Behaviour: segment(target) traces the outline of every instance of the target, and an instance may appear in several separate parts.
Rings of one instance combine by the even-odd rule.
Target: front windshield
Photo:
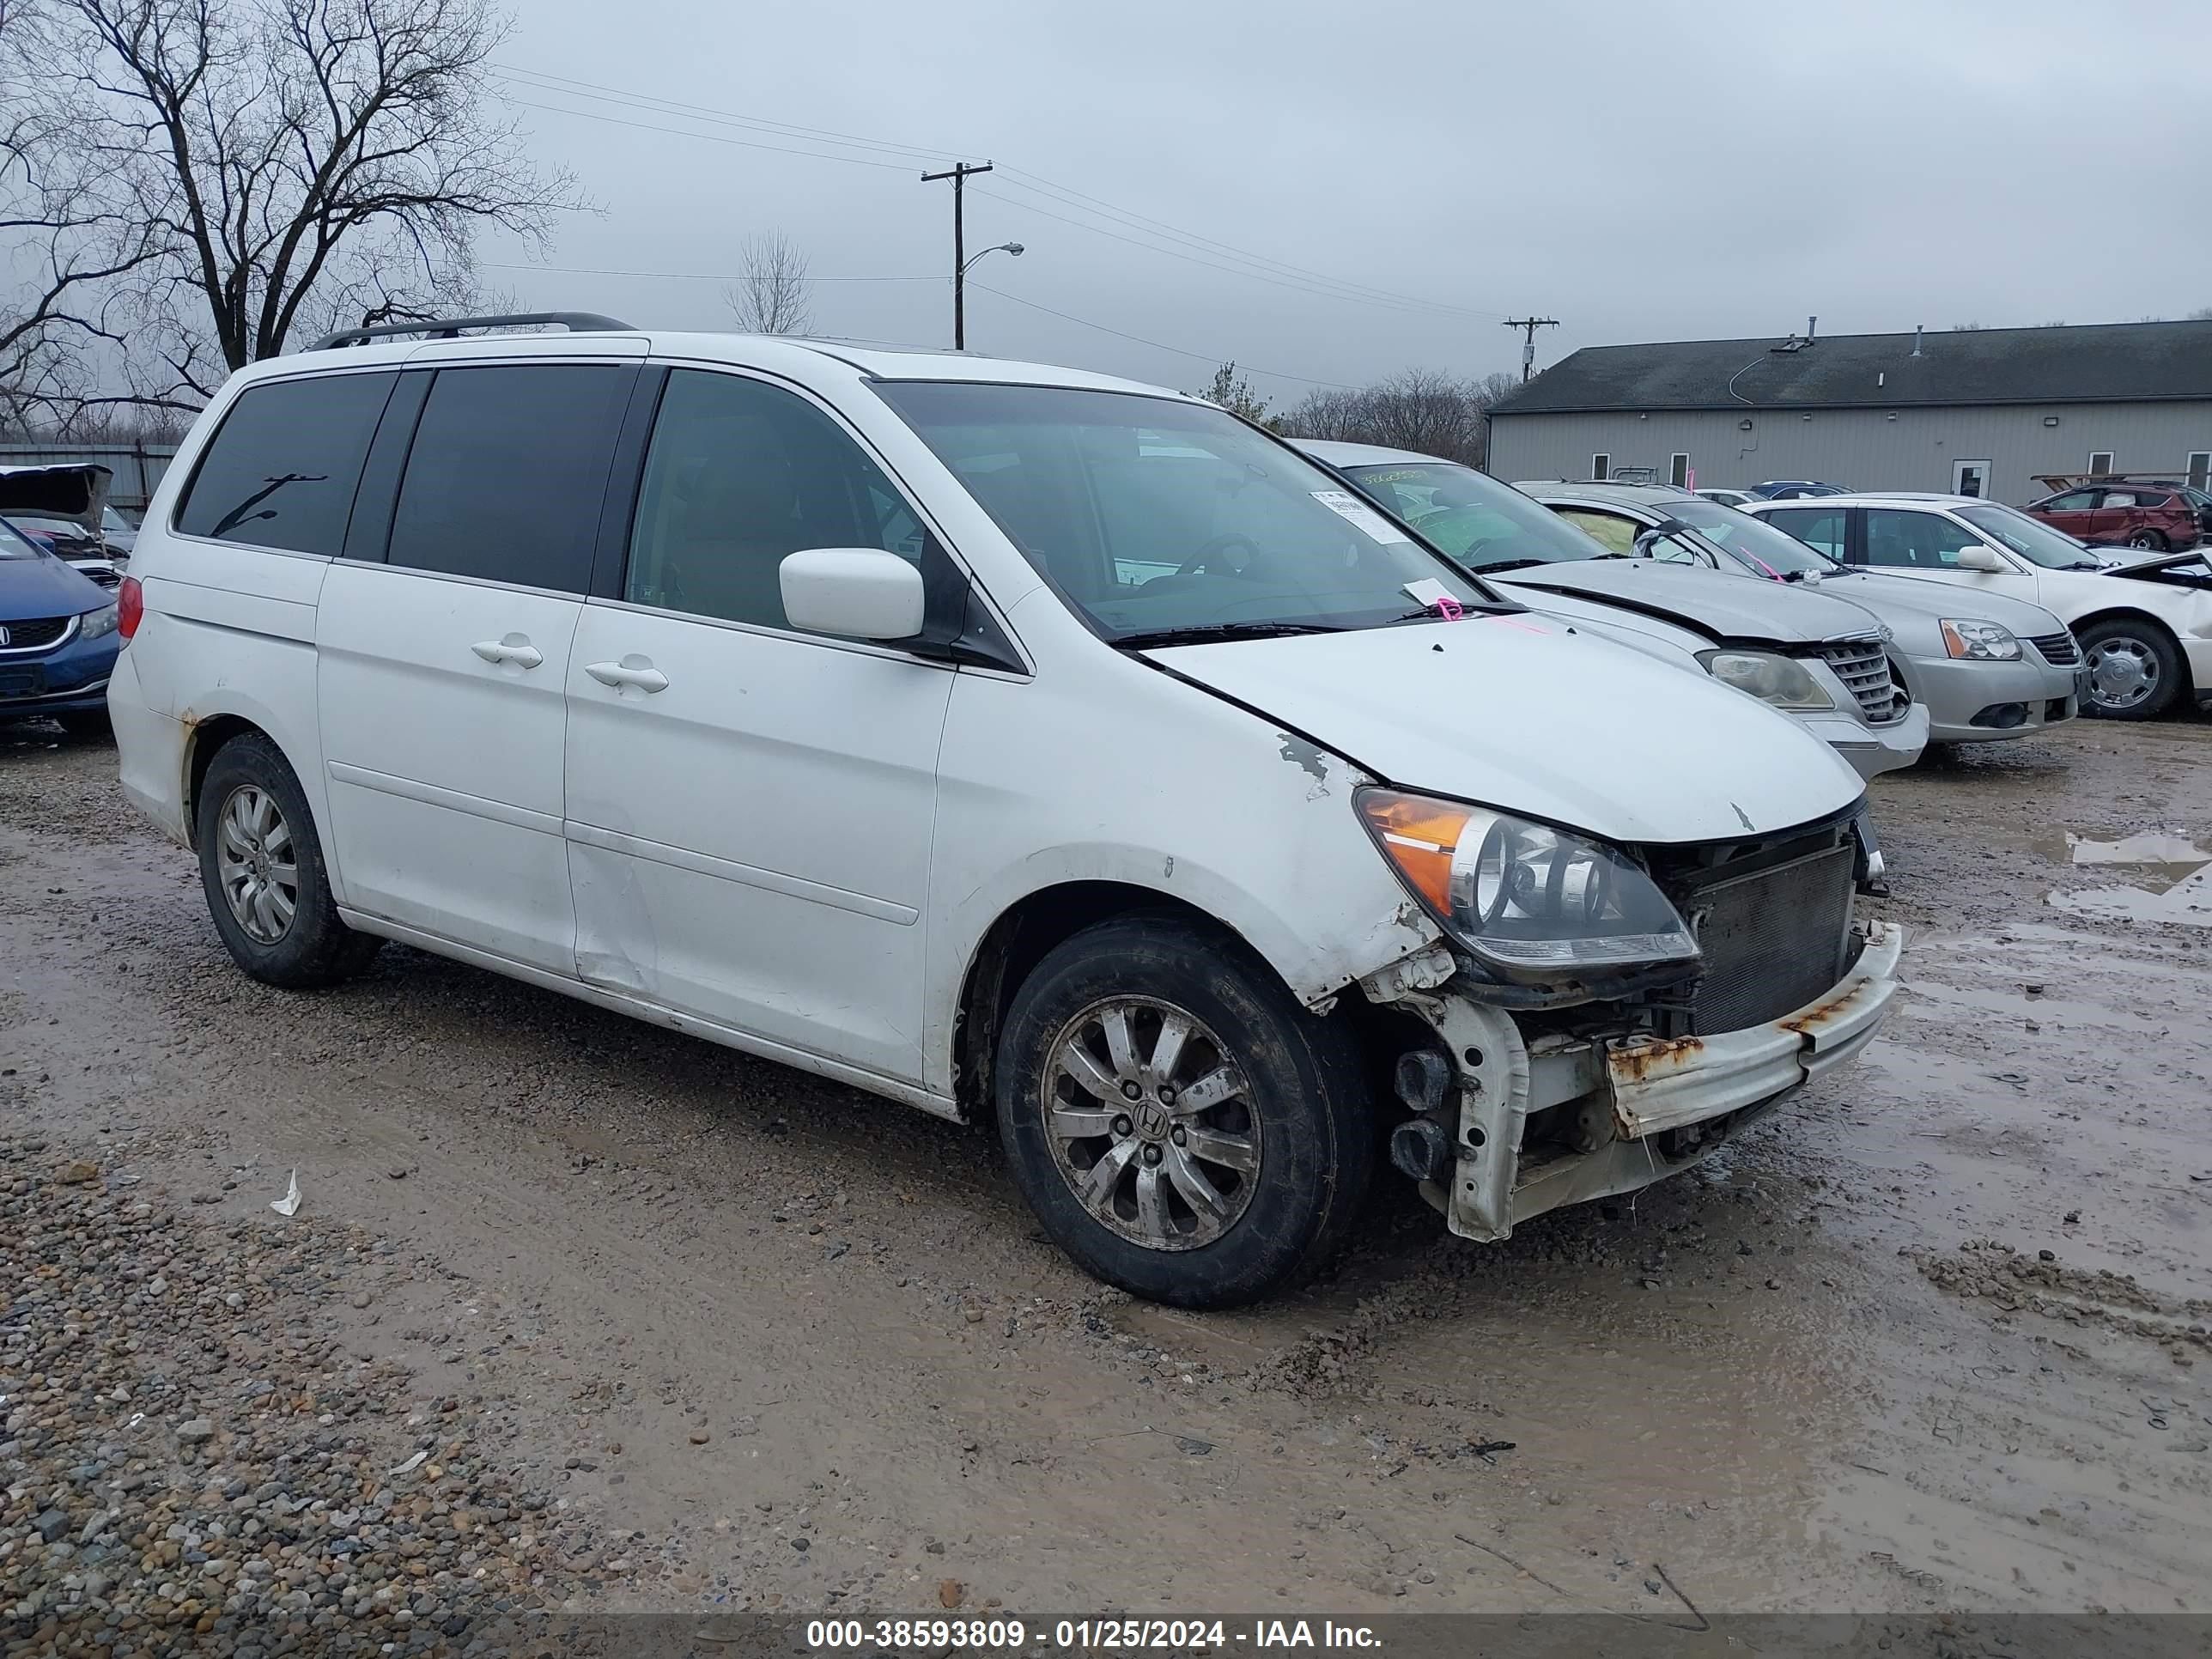
[[[1494,599],[1310,462],[1217,408],[1140,394],[997,383],[878,382],[874,389],[948,466],[1040,574],[1104,635],[1116,641],[1220,631],[1368,628],[1423,613],[1440,597],[1461,605],[1492,605]]]
[[[1477,572],[1503,571],[1540,563],[1575,562],[1612,556],[1610,550],[1525,494],[1485,474],[1453,462],[1425,461],[1347,465],[1343,471],[1394,514],[1454,558]]]
[[[2046,568],[2102,568],[2102,562],[2084,544],[2025,514],[1998,503],[1958,507],[1957,515],[2001,542],[2010,550]]]
[[[1811,574],[1829,574],[1842,569],[1842,566],[1759,518],[1714,502],[1668,502],[1665,510],[1765,576],[1788,580]]]

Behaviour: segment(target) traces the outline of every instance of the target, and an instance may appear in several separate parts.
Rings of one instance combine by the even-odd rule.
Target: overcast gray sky
[[[545,270],[487,270],[530,305],[607,310],[643,325],[726,326],[719,282],[590,272],[734,273],[747,233],[780,229],[811,257],[817,331],[936,346],[950,343],[948,187],[915,176],[961,158],[1000,166],[969,189],[969,248],[1018,240],[1027,254],[983,260],[969,296],[969,347],[1194,387],[1231,356],[1280,402],[1318,382],[1358,384],[1413,364],[1475,374],[1517,366],[1519,341],[1498,319],[1534,313],[1564,323],[1539,333],[1539,366],[1583,343],[1784,333],[1818,313],[1822,332],[2173,318],[2212,303],[2212,8],[2193,3],[1860,0],[1815,6],[1720,0],[1512,7],[1443,0],[813,0],[786,7],[697,0],[517,0],[517,29],[498,59],[537,153],[574,169],[605,214],[566,222]],[[671,109],[672,104],[889,146],[860,148]]]

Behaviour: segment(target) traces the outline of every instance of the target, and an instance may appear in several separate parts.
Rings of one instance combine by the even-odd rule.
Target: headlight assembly
[[[97,639],[117,630],[119,620],[118,607],[111,604],[99,611],[84,613],[80,623],[79,637],[83,640]]]
[[[2011,631],[1991,622],[1970,619],[1942,619],[1939,625],[1948,653],[1951,658],[1973,660],[2017,661],[2023,656],[2021,641]]]
[[[1563,971],[1632,968],[1697,960],[1697,944],[1671,904],[1644,871],[1614,849],[1577,835],[1487,809],[1378,788],[1358,791],[1355,802],[1376,842],[1411,889],[1462,945],[1504,974],[1528,979],[1552,978]]]
[[[1698,653],[1699,660],[1715,678],[1780,708],[1801,711],[1827,710],[1836,707],[1832,697],[1820,685],[1802,662],[1774,652],[1745,649],[1721,649]]]

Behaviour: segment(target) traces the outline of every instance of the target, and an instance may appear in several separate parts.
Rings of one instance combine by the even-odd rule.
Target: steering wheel
[[[1231,574],[1242,574],[1254,560],[1261,556],[1262,550],[1250,537],[1243,532],[1232,532],[1212,537],[1180,566],[1176,575],[1188,576],[1208,568],[1207,562],[1213,556],[1239,544],[1249,550],[1250,556],[1243,566],[1233,568]]]

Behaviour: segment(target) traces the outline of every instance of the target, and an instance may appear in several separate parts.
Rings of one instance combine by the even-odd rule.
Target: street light
[[[971,266],[990,252],[1002,251],[1018,258],[1025,250],[1019,242],[1009,242],[986,248],[963,260],[957,265],[954,295],[955,349],[964,349],[964,283],[967,272]]]

